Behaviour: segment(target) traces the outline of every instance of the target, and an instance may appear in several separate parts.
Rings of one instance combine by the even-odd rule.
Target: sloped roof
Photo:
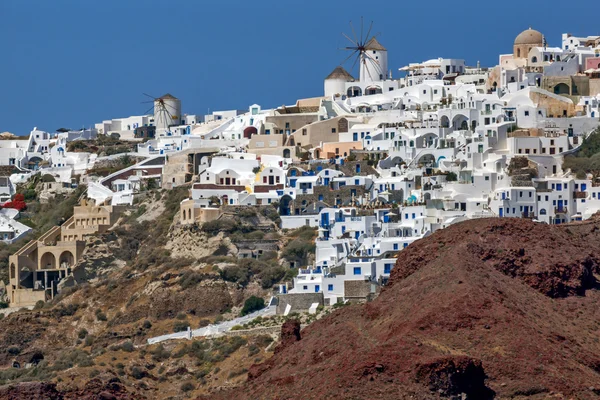
[[[370,50],[387,51],[387,50],[384,46],[379,43],[375,37],[374,37],[365,45],[365,49],[368,50]]]
[[[167,100],[178,100],[178,99],[169,93],[168,93],[164,95],[158,98],[158,99]]]
[[[353,76],[341,66],[337,66],[325,79],[326,80],[345,80],[348,82],[353,81],[355,80]]]

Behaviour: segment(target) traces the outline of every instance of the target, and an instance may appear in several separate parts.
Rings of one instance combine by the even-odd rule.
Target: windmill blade
[[[369,29],[365,38],[365,41],[368,41],[369,40],[369,36],[373,26],[373,22],[372,20],[369,28]],[[366,45],[366,42],[365,43]]]
[[[176,107],[170,104],[164,103],[164,102],[162,103],[164,108],[167,109],[165,108],[169,107],[176,112],[177,111]]]
[[[340,65],[343,65],[344,64],[357,53],[358,50],[356,50],[350,54]]]
[[[358,39],[357,39],[355,30],[353,26],[352,21],[350,21],[349,24],[350,25],[353,36],[355,38],[355,42],[358,43]]]
[[[342,31],[342,35],[353,44],[356,45],[358,44],[356,43],[358,42],[354,41],[344,33]]]
[[[143,101],[139,103],[141,104],[145,104],[154,103],[154,100],[150,100],[148,101]]]
[[[148,115],[150,111],[153,111],[152,115],[153,113],[154,115],[154,106],[153,106],[147,110],[144,114],[144,115]]]
[[[360,53],[359,53],[354,62],[352,67],[352,71],[354,71],[354,68],[355,70],[356,65],[360,59]]]
[[[366,59],[363,59],[363,63],[371,81],[373,81],[373,79],[370,72],[368,68],[367,69]]]
[[[152,99],[153,99],[153,101],[157,99],[157,98],[146,93],[141,93],[144,95]]]
[[[374,63],[378,65],[381,64],[378,62],[380,61],[373,58],[373,57],[366,52],[364,54],[367,58],[369,60]]]
[[[361,31],[360,44],[363,45],[364,45],[363,32],[364,21],[362,15],[361,17]]]

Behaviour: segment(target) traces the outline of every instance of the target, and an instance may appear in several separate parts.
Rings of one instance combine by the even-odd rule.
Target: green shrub
[[[195,388],[194,384],[190,382],[186,382],[182,384],[180,388],[182,392],[188,392],[194,390]]]
[[[261,285],[263,289],[267,289],[272,287],[283,279],[286,274],[286,269],[278,265],[274,266],[270,266],[264,269],[258,274],[258,278],[260,279]]]
[[[448,182],[457,181],[457,177],[456,173],[452,172],[448,172],[447,174],[446,172],[446,179]]]
[[[189,322],[185,321],[178,321],[174,324],[173,331],[176,332],[186,331],[190,325],[189,326]]]
[[[101,309],[97,309],[95,312],[95,315],[98,321],[107,321],[107,317],[106,314],[103,313]]]
[[[171,353],[164,348],[162,344],[160,344],[151,352],[152,356],[152,359],[156,361],[156,362],[160,362],[170,358],[171,357]]]
[[[243,307],[241,311],[241,315],[244,316],[253,312],[264,308],[265,304],[264,299],[254,296],[250,296],[245,302]]]
[[[179,312],[176,316],[177,319],[180,320],[184,320],[188,317],[187,316],[184,312]]]
[[[282,253],[282,257],[288,261],[302,264],[306,264],[307,262],[308,255],[315,252],[315,246],[314,242],[301,238],[296,238],[287,244]]]
[[[126,341],[120,346],[122,351],[129,352],[133,352],[135,349],[135,347],[131,341]]]
[[[88,331],[84,328],[83,328],[79,330],[78,334],[78,338],[80,339],[84,339],[88,335]]]

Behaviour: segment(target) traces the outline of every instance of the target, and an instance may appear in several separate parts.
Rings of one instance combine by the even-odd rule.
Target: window
[[[303,290],[308,290],[308,286],[306,285],[304,285],[303,288]]]
[[[384,267],[384,272],[385,274],[389,274],[391,272],[392,264],[385,264]]]
[[[334,286],[333,284],[329,284],[328,287],[328,291],[332,291],[334,290]]]
[[[354,267],[353,270],[353,274],[356,275],[360,275],[362,274],[361,267]]]
[[[529,116],[529,111],[525,111],[524,114],[525,116]]]
[[[331,131],[332,133],[336,133],[336,128],[332,128]]]
[[[394,243],[393,246],[393,250],[399,250],[399,248],[398,243]]]

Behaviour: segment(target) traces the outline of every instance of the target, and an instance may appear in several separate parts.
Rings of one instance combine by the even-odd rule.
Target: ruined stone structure
[[[124,210],[124,206],[87,205],[86,200],[82,200],[81,205],[74,208],[74,215],[61,226],[56,226],[52,228],[36,240],[31,241],[9,257],[9,283],[7,291],[11,307],[21,307],[35,305],[36,301],[49,301],[57,294],[59,281],[72,275],[72,270],[81,257],[84,250],[86,237],[107,231],[116,221],[120,213]]]

